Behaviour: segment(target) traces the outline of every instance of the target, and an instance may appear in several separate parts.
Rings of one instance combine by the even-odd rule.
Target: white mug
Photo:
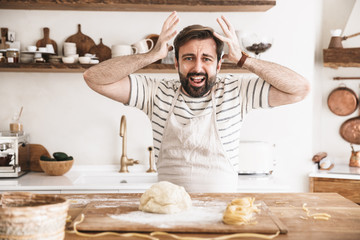
[[[46,46],[47,52],[51,53],[55,53],[54,48],[52,44],[46,44]]]
[[[132,45],[124,45],[118,44],[120,45],[112,45],[112,57],[122,56],[135,54],[137,53],[137,49],[136,48],[131,46]]]
[[[131,45],[134,47],[138,50],[138,53],[146,53],[150,51],[154,46],[154,43],[152,39],[143,39]],[[147,43],[148,41],[150,44],[150,48]]]

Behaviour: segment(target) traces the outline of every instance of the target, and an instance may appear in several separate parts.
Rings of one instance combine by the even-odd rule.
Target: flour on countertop
[[[83,196],[75,196],[77,195],[71,197],[67,197],[71,205],[86,205],[90,203],[91,202],[104,202],[104,204],[107,204],[107,202],[114,202],[125,203],[123,204],[129,203],[129,205],[131,205],[135,203],[139,204],[139,200],[137,199],[118,199],[100,198],[96,198],[90,199],[86,198]],[[96,206],[97,208],[101,208],[102,207]],[[106,205],[105,207],[107,207]]]
[[[135,211],[123,214],[108,214],[109,217],[119,220],[129,222],[146,224],[151,225],[162,228],[170,228],[176,226],[180,226],[187,225],[195,223],[217,223],[222,221],[223,213],[226,207],[226,203],[220,202],[209,202],[206,207],[202,206],[198,206],[199,203],[205,203],[202,201],[193,201],[193,205],[191,209],[180,213],[172,214],[160,214],[150,213],[139,211]]]

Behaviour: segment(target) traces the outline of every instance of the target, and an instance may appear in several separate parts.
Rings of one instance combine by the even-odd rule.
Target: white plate
[[[47,54],[51,54],[55,55],[55,53],[53,52],[48,52],[34,51],[23,51],[20,53],[34,53],[32,54],[38,53]]]

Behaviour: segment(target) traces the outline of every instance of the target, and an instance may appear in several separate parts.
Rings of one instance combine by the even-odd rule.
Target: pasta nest
[[[254,204],[255,200],[255,198],[251,197],[246,197],[244,198],[238,198],[231,201],[227,206],[223,216],[223,221],[225,224],[234,225],[252,224],[256,224],[255,219],[254,213],[256,213],[260,212],[260,209],[258,209],[258,205]]]

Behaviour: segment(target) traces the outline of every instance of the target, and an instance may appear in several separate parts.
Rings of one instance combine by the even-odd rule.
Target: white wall
[[[338,145],[339,139],[334,142],[323,135],[329,132],[332,123],[323,123],[333,117],[326,113],[323,94],[331,88],[322,81],[331,81],[315,71],[322,71],[319,54],[324,46],[320,42],[325,31],[321,26],[334,27],[321,21],[322,13],[326,18],[330,16],[322,11],[323,2],[308,0],[278,0],[275,7],[266,12],[213,13],[179,13],[181,20],[179,28],[195,23],[211,26],[220,31],[215,19],[222,14],[226,15],[237,29],[241,30],[266,34],[274,38],[273,46],[262,58],[285,65],[305,76],[313,86],[311,94],[302,102],[269,110],[256,111],[249,115],[244,125],[241,140],[260,140],[276,143],[277,167],[274,174],[284,179],[284,184],[289,184],[293,191],[308,191],[307,174],[310,170],[312,156],[319,150],[340,153],[331,146]],[[91,91],[84,82],[81,73],[12,73],[0,72],[0,101],[2,106],[0,113],[0,130],[7,130],[11,116],[24,105],[24,110],[22,118],[25,130],[30,134],[32,143],[43,144],[50,152],[63,151],[73,155],[77,164],[118,164],[121,153],[121,140],[119,136],[119,124],[121,115],[126,115],[128,120],[128,156],[147,164],[148,158],[147,147],[151,145],[151,126],[145,115],[140,111],[109,100]],[[118,43],[132,43],[152,33],[159,33],[163,21],[169,13],[163,12],[102,12],[68,11],[0,10],[0,26],[15,32],[23,47],[34,44],[37,40],[42,38],[42,27],[50,27],[50,38],[56,41],[60,50],[65,39],[76,32],[78,23],[82,24],[82,32],[92,38],[98,44],[99,38],[103,38],[103,43],[108,46]],[[343,1],[331,1],[333,6],[326,6],[326,10],[339,12]],[[347,9],[351,9],[353,1],[349,1],[343,6]],[[332,129],[331,137],[336,135],[336,130]]]
[[[359,94],[360,93],[359,80],[345,80],[341,81],[333,80],[333,77],[349,77],[360,76],[360,68],[341,67],[337,69],[327,68],[323,67],[323,59],[322,50],[328,48],[331,38],[330,29],[342,29],[345,35],[349,35],[360,31],[359,25],[360,19],[360,15],[350,17],[355,9],[360,10],[360,1],[350,0],[346,1],[328,0],[323,0],[323,9],[322,13],[320,35],[317,42],[316,53],[314,88],[314,120],[313,124],[314,128],[314,153],[322,151],[327,152],[329,156],[335,164],[348,164],[350,159],[351,151],[350,144],[341,138],[339,131],[341,124],[350,118],[357,116],[360,112],[356,111],[348,116],[337,116],[330,111],[327,105],[327,99],[330,92],[341,84],[344,84]],[[360,47],[359,40],[357,44],[350,44],[353,38],[342,42],[344,47]],[[347,26],[353,26],[353,29],[349,29],[344,32]],[[359,146],[354,145],[355,149],[360,150]],[[354,6],[356,2],[357,7]]]

